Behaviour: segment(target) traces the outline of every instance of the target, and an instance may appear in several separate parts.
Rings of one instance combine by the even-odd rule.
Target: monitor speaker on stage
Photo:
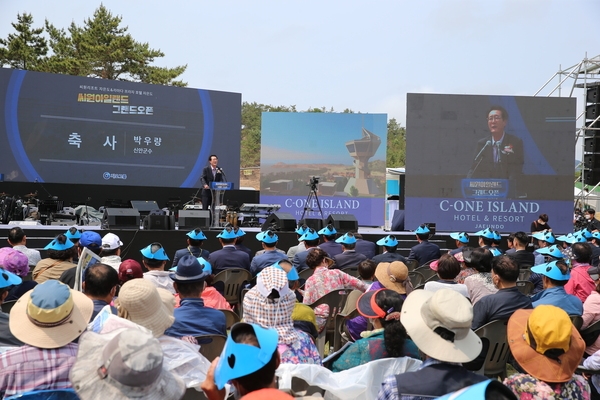
[[[180,210],[178,214],[178,225],[179,229],[185,229],[206,228],[210,227],[210,210]]]
[[[299,226],[304,225],[305,225],[317,231],[321,230],[325,225],[324,224],[324,220],[319,218],[306,218],[304,219],[299,221],[298,224]]]
[[[174,215],[149,215],[144,218],[143,226],[145,230],[173,230],[175,227],[175,222]]]
[[[325,223],[327,225],[332,224],[338,232],[345,233],[351,231],[358,232],[358,222],[356,218],[353,214],[330,214]]]
[[[287,231],[291,232],[295,231],[297,225],[295,217],[291,214],[282,212],[274,212],[268,216],[265,222],[263,223],[262,228],[263,231],[268,230],[283,231]]]
[[[103,229],[140,229],[140,214],[136,209],[130,208],[105,208],[102,225]]]

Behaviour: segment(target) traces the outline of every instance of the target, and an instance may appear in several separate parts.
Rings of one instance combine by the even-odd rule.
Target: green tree
[[[46,55],[48,51],[48,45],[46,40],[42,35],[44,28],[33,29],[33,18],[31,14],[25,13],[17,15],[17,23],[10,23],[17,33],[10,33],[6,39],[0,39],[0,66],[6,66],[16,69],[24,69],[35,70],[38,68],[41,61]]]
[[[388,121],[387,128],[387,167],[401,167],[405,166],[406,160],[406,129],[397,122],[395,118],[393,118]]]
[[[46,21],[46,29],[50,37],[50,43],[53,53],[46,61],[46,71],[51,72],[118,80],[135,81],[147,83],[180,86],[187,86],[185,82],[175,79],[185,71],[187,65],[170,68],[159,67],[151,65],[157,58],[164,57],[164,53],[159,50],[150,48],[148,43],[137,42],[128,32],[128,27],[121,26],[122,18],[114,15],[102,4],[94,13],[93,17],[85,20],[83,26],[78,26],[73,22],[67,30],[55,28],[50,22]]]

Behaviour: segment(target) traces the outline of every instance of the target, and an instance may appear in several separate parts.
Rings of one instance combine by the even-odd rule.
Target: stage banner
[[[241,106],[241,94],[185,88],[8,69],[0,69],[0,147],[3,151],[0,161],[0,171],[5,181],[169,187],[199,187],[202,170],[211,154],[219,155],[219,164],[235,186],[239,186]]]
[[[460,231],[473,232],[487,228],[503,232],[530,231],[530,225],[541,213],[549,216],[549,224],[555,232],[572,232],[573,188],[575,165],[576,98],[560,98],[427,94],[407,94],[406,216],[406,226],[408,230],[427,222],[435,222],[437,231]]]
[[[387,114],[315,113],[262,113],[261,144],[261,203],[280,204],[282,212],[292,213],[299,221],[304,213],[305,218],[320,218],[319,205],[325,219],[330,214],[354,214],[360,226],[384,226],[385,167],[387,134]]]

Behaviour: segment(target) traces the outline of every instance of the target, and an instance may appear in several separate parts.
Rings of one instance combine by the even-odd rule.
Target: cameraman
[[[600,231],[600,221],[598,221],[595,217],[595,210],[590,208],[585,211],[584,215],[586,220],[587,220],[587,229],[590,231]]]

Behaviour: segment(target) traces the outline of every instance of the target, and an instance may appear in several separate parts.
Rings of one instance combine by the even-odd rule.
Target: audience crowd
[[[93,230],[80,231],[75,226],[54,238],[40,251],[27,247],[27,236],[20,226],[8,230],[8,246],[0,248],[0,397],[5,398],[26,393],[66,390],[82,399],[188,399],[202,391],[208,400],[225,399],[231,393],[242,399],[290,399],[295,393],[279,390],[275,373],[281,365],[298,364],[335,375],[372,367],[377,360],[411,358],[419,365],[409,370],[391,370],[371,382],[379,400],[440,398],[488,398],[473,393],[493,393],[501,399],[600,399],[600,232],[592,228],[556,237],[543,213],[531,226],[531,234],[514,232],[503,242],[501,234],[488,228],[475,233],[453,232],[441,250],[427,223],[413,231],[413,248],[400,249],[399,237],[387,235],[372,243],[356,232],[339,232],[331,224],[319,230],[300,225],[296,230],[298,244],[282,250],[277,232],[269,230],[251,234],[231,225],[218,232],[219,249],[204,247],[207,237],[199,227],[187,233],[180,249],[166,249],[156,241],[132,252],[113,231],[102,236]],[[503,372],[486,377],[485,360],[497,340],[510,347]],[[240,278],[221,278],[238,270]],[[243,242],[262,249],[254,254]]]

